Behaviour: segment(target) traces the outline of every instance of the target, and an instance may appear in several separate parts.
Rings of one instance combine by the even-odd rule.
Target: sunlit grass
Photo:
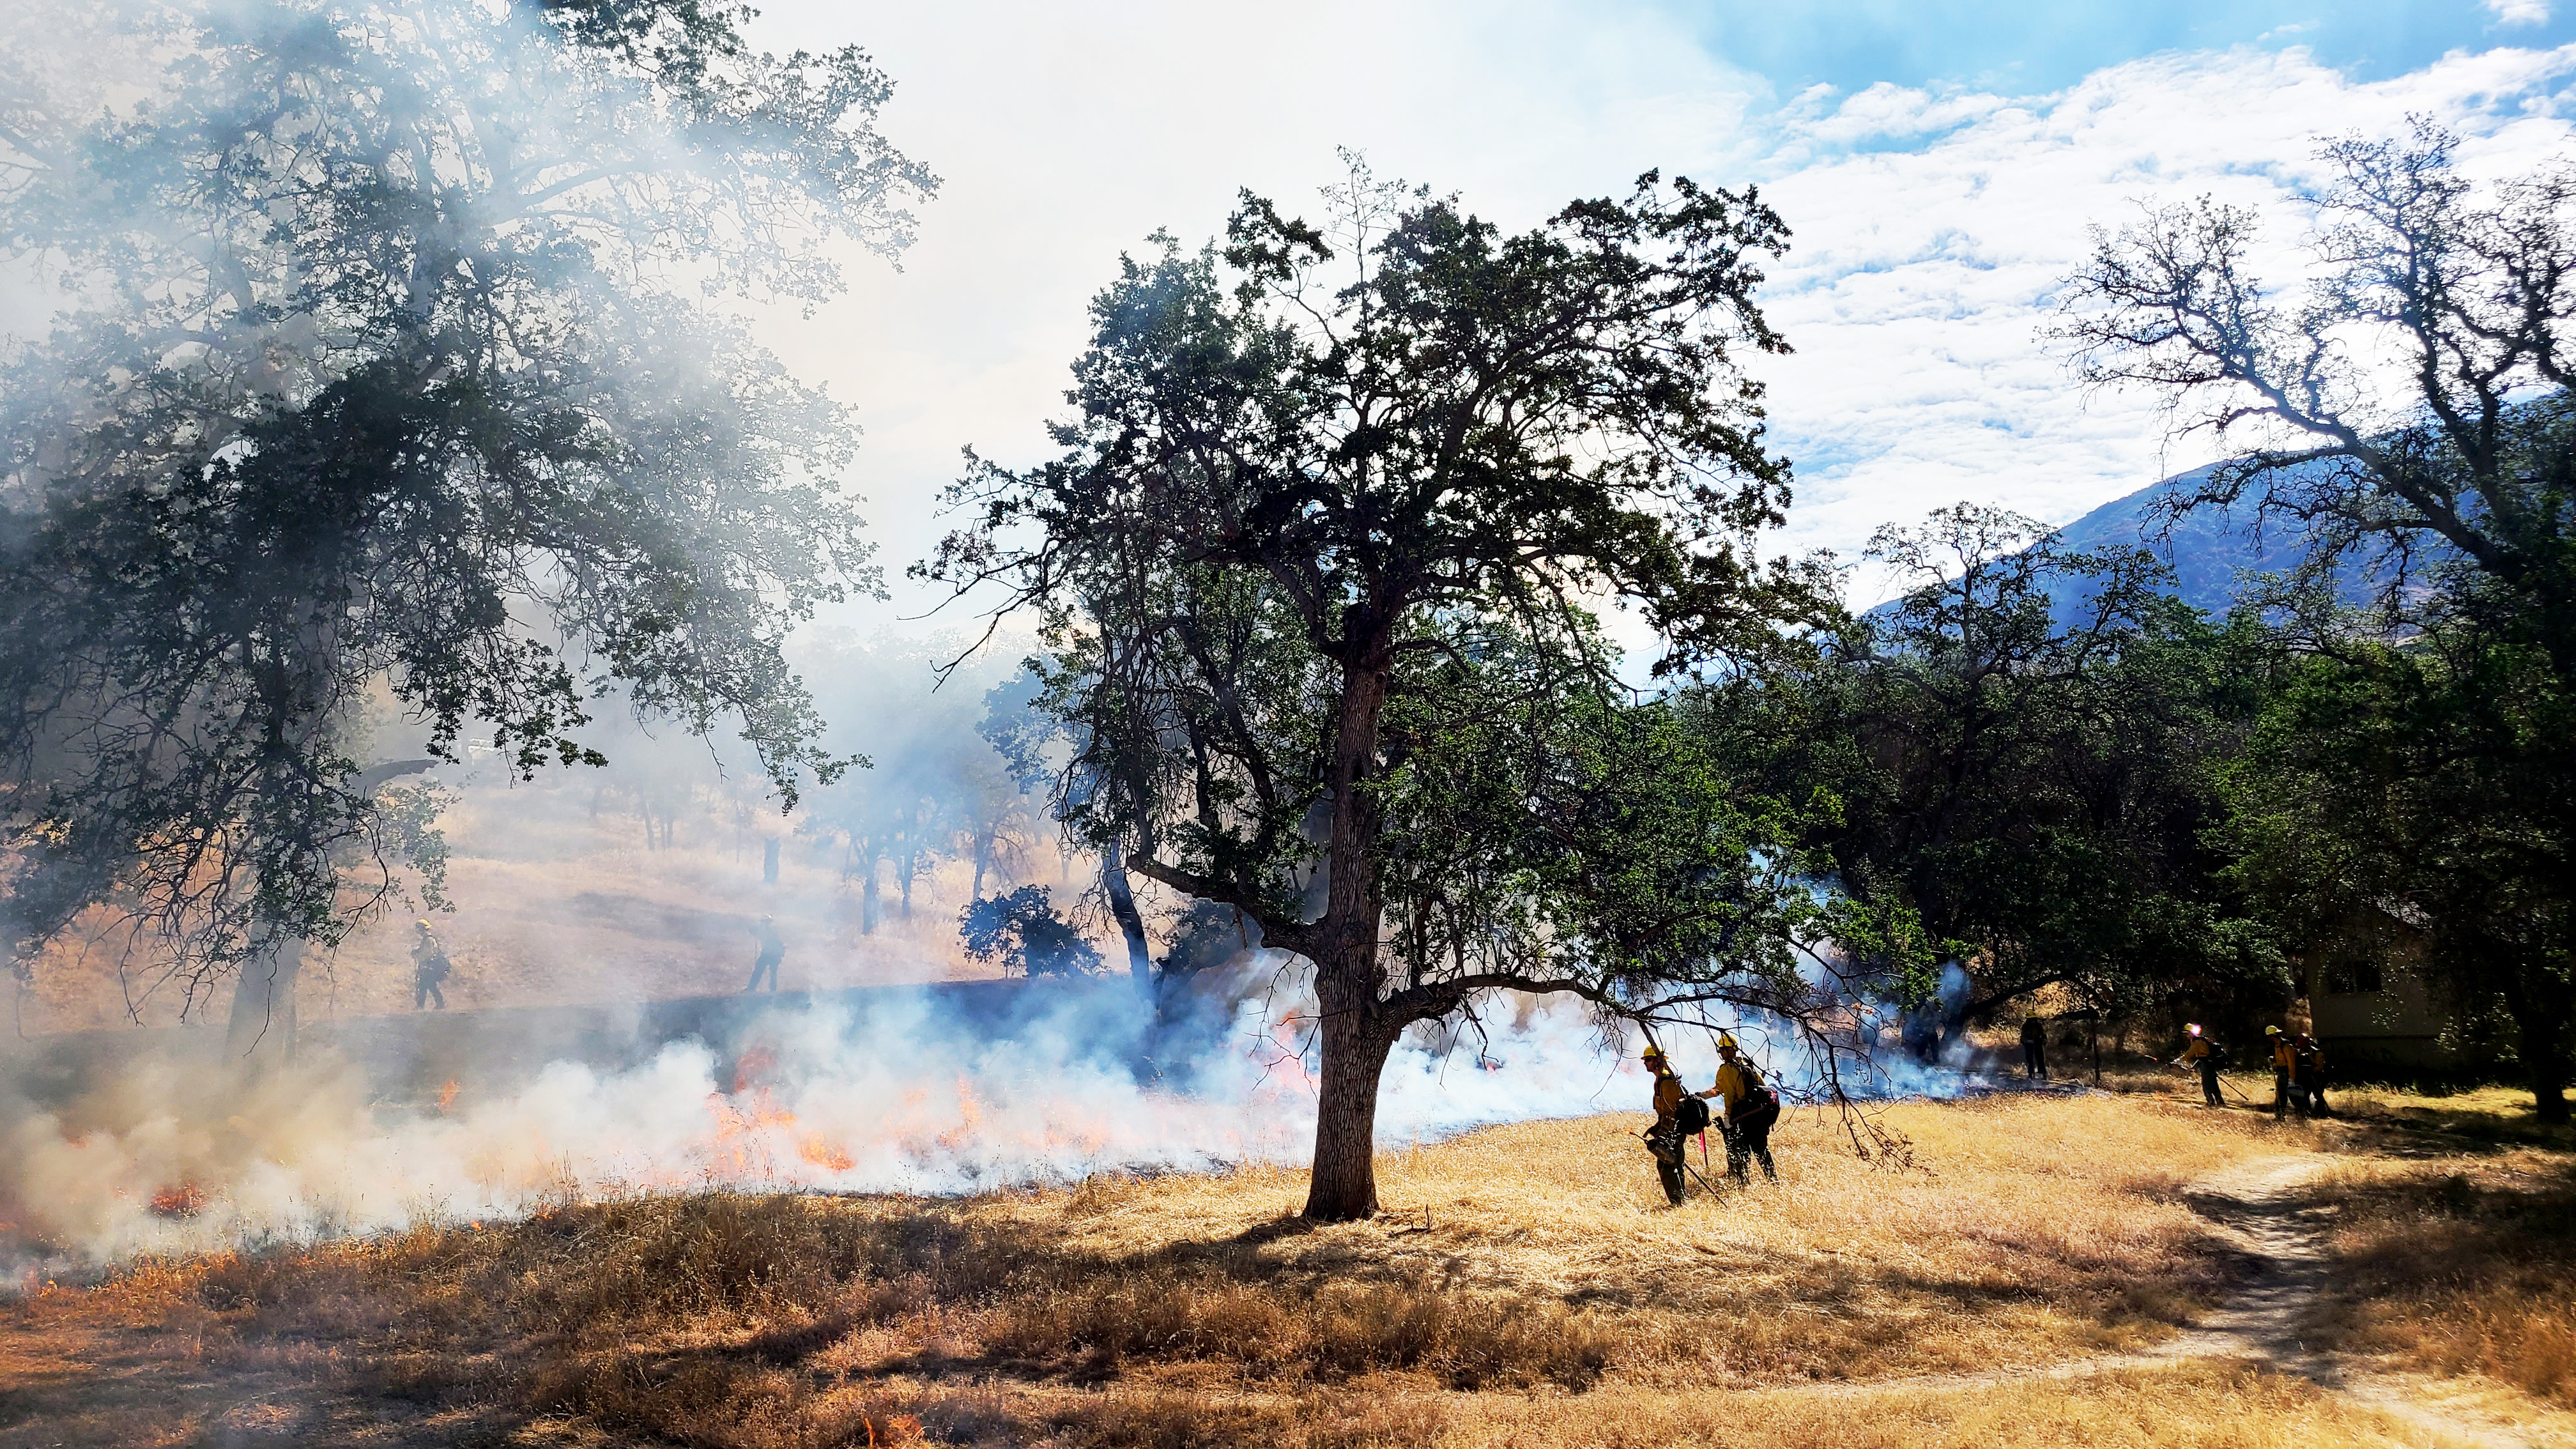
[[[345,1415],[400,1401],[484,1434],[541,1432],[567,1442],[656,1440],[744,1449],[936,1440],[1078,1444],[1679,1444],[1723,1423],[1729,1444],[2288,1445],[2440,1442],[2278,1375],[2212,1362],[2062,1376],[2067,1366],[2164,1342],[2227,1289],[2228,1254],[2180,1198],[2183,1183],[2283,1155],[2318,1162],[2318,1199],[2352,1204],[2334,1242],[2381,1285],[2344,1337],[2390,1364],[2561,1394],[2554,1353],[2501,1348],[2538,1341],[2564,1278],[2539,1273],[2503,1238],[2451,1231],[2459,1202],[2498,1203],[2493,1194],[2364,1157],[2375,1130],[2106,1093],[1891,1106],[1879,1122],[1911,1140],[1920,1171],[1892,1172],[1859,1162],[1832,1117],[1795,1113],[1776,1136],[1784,1181],[1665,1207],[1629,1114],[1496,1128],[1382,1157],[1380,1220],[1311,1229],[1295,1218],[1305,1179],[1293,1169],[1130,1177],[957,1200],[788,1198],[722,1194],[575,1205],[520,1224],[440,1225],[302,1252],[141,1265],[103,1289],[31,1299],[5,1343],[20,1362],[47,1344],[150,1343],[128,1378],[97,1371],[73,1445],[202,1437],[212,1402],[169,1387],[196,1381],[325,1395]],[[2564,1175],[2566,1158],[2528,1148],[2479,1171]],[[2439,1272],[2409,1256],[2443,1223]]]

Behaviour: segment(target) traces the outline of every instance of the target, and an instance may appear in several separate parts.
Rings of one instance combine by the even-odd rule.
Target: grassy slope
[[[1310,1231],[1290,1218],[1303,1186],[1292,1171],[1113,1180],[957,1201],[777,1199],[726,1195],[577,1206],[522,1225],[441,1225],[307,1253],[149,1265],[100,1290],[37,1294],[0,1329],[0,1445],[189,1443],[220,1436],[354,1443],[673,1442],[758,1449],[904,1439],[1082,1444],[1666,1444],[1723,1435],[1736,1444],[2281,1444],[2439,1442],[2277,1376],[2211,1363],[1992,1385],[1888,1381],[2025,1369],[2155,1343],[2222,1290],[2228,1262],[2176,1191],[2190,1177],[2263,1156],[2323,1154],[2320,1204],[2349,1204],[2334,1246],[2355,1260],[2356,1303],[2323,1315],[2350,1347],[2437,1372],[2485,1373],[2569,1405],[2564,1331],[2570,1156],[2562,1149],[2367,1126],[2277,1127],[2249,1112],[2204,1113],[2165,1099],[2095,1096],[1898,1107],[1887,1113],[1932,1171],[1889,1175],[1835,1152],[1831,1123],[1796,1119],[1778,1134],[1785,1185],[1665,1211],[1624,1116],[1499,1128],[1385,1161],[1386,1220]]]
[[[995,972],[962,956],[955,922],[971,891],[972,866],[941,859],[916,882],[912,915],[902,917],[889,865],[877,930],[861,934],[857,888],[841,878],[838,854],[791,836],[776,885],[763,882],[761,837],[700,815],[686,820],[676,848],[645,848],[635,816],[613,808],[592,816],[588,788],[552,781],[518,789],[468,787],[442,824],[453,849],[447,890],[457,909],[432,915],[455,969],[443,989],[450,1008],[602,1003],[732,992],[744,986],[756,947],[748,925],[761,914],[773,914],[788,948],[781,984],[792,990],[990,976]],[[86,918],[92,934],[75,933],[46,952],[18,1009],[26,1034],[178,1023],[186,992],[156,979],[149,947],[134,951],[103,909]],[[297,999],[305,1022],[406,1012],[413,1007],[410,921],[419,908],[415,901],[382,914],[334,953],[309,959]],[[1037,881],[1068,895],[1051,849],[1019,856],[1032,875],[993,877],[986,889]],[[192,1020],[222,1023],[230,988],[219,984],[189,1011]]]

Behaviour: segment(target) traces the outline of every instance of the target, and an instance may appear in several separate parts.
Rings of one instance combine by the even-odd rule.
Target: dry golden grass
[[[2576,1126],[2540,1124],[2530,1090],[2518,1087],[2490,1086],[2432,1096],[2377,1086],[2329,1091],[2331,1107],[2344,1120],[2374,1125],[2422,1129],[2457,1136],[2576,1150]]]
[[[614,806],[593,817],[588,787],[559,784],[509,789],[486,785],[464,788],[443,823],[453,849],[447,893],[459,908],[435,922],[456,968],[442,990],[451,1009],[597,1003],[727,993],[743,987],[755,949],[747,924],[761,914],[774,914],[789,948],[781,983],[793,991],[988,976],[993,969],[965,958],[957,934],[957,914],[972,893],[972,865],[943,859],[916,879],[911,916],[901,915],[889,867],[877,931],[861,935],[857,886],[842,879],[838,858],[791,839],[776,884],[763,881],[761,838],[704,812],[686,823],[678,847],[646,849],[636,817]],[[146,1026],[176,1025],[182,994],[167,990],[139,998],[118,975],[122,938],[103,908],[41,956],[19,1008],[24,1033],[90,1030],[125,1025],[132,1010]],[[387,912],[328,956],[310,958],[297,995],[303,1021],[403,1013],[414,1005],[409,908]],[[1040,878],[1051,884],[1058,859],[1049,849],[1035,853]],[[210,1006],[220,1020],[221,990]]]
[[[2313,1325],[2321,1340],[2346,1350],[2389,1355],[2404,1364],[2442,1374],[2482,1374],[2569,1409],[2576,1409],[2576,1164],[2564,1155],[2523,1148],[2485,1154],[2339,1160],[2310,1190],[2313,1200],[2337,1214],[2328,1245],[2343,1267],[2344,1297]]]
[[[1183,1442],[1152,1426],[1184,1403],[1212,1419],[1187,1442],[1423,1442],[1424,1426],[1461,1424],[1457,1393],[1499,1389],[1555,1395],[1975,1372],[2145,1344],[2168,1334],[2219,1287],[2222,1266],[2175,1192],[2179,1182],[2253,1153],[2311,1149],[2313,1134],[2101,1096],[1893,1108],[1885,1117],[1935,1170],[1889,1174],[1836,1151],[1829,1122],[1794,1118],[1777,1136],[1785,1183],[1665,1209],[1627,1116],[1507,1127],[1389,1156],[1381,1173],[1388,1218],[1313,1230],[1294,1218],[1303,1176],[1280,1170],[1130,1179],[948,1202],[709,1196],[585,1205],[506,1227],[433,1227],[310,1251],[147,1265],[94,1292],[43,1294],[18,1309],[26,1332],[136,1325],[216,1382],[317,1375],[343,1395],[608,1434],[724,1446],[818,1445],[898,1432],[907,1413],[954,1437],[984,1420],[1099,1443]]]
[[[2325,1445],[2443,1449],[2460,1442],[2325,1394],[2305,1382],[2238,1365],[2202,1363],[2072,1378],[1849,1391],[1661,1389],[1615,1384],[1584,1395],[1442,1393],[1399,1382],[1375,1382],[1295,1396],[1117,1387],[1085,1394],[979,1389],[948,1391],[920,1383],[873,1391],[878,1409],[941,1439],[969,1442],[992,1436],[1080,1449],[1176,1449],[1237,1444],[1319,1449],[1408,1446],[1443,1449],[1655,1449],[1721,1443],[1739,1449],[2030,1449],[2078,1444],[2105,1449],[2317,1449]]]
[[[2042,1446],[2086,1445],[2101,1449],[2317,1449],[2321,1446],[2441,1445],[2451,1442],[2361,1406],[2335,1400],[2305,1382],[2238,1365],[2199,1363],[2086,1377],[1852,1393],[1821,1400],[1814,1394],[1778,1391],[1668,1394],[1603,1393],[1576,1409],[1564,1401],[1495,1399],[1461,1405],[1433,1440],[1442,1449],[1501,1449],[1505,1446],[1596,1446],[1600,1449],[1655,1449],[1722,1442],[1732,1449],[2038,1449]]]
[[[1829,1123],[1795,1117],[1776,1135],[1785,1183],[1664,1208],[1629,1116],[1505,1127],[1383,1158],[1384,1219],[1311,1229],[1294,1218],[1303,1175],[1280,1170],[1116,1180],[950,1201],[702,1196],[581,1205],[512,1225],[444,1225],[314,1250],[141,1265],[101,1288],[25,1299],[0,1334],[0,1446],[196,1443],[229,1435],[337,1443],[677,1443],[717,1449],[798,1449],[921,1441],[1081,1446],[1643,1444],[2024,1445],[2440,1444],[2422,1431],[2268,1373],[2212,1362],[2062,1376],[2051,1369],[2162,1340],[2223,1288],[2227,1255],[2180,1199],[2184,1182],[2255,1158],[2321,1153],[2320,1195],[2348,1204],[2336,1247],[2379,1276],[2351,1346],[2559,1393],[2493,1350],[2547,1317],[2565,1259],[2536,1276],[2514,1233],[2567,1236],[2564,1205],[2482,1237],[2448,1231],[2498,1202],[2482,1176],[2466,1219],[2446,1161],[2414,1167],[2358,1158],[2369,1132],[2102,1094],[1900,1106],[1884,1115],[1932,1170],[1890,1174],[1836,1151]],[[2565,1179],[2565,1161],[2531,1150],[2478,1163],[2479,1172]],[[2449,1247],[2430,1277],[2402,1248],[2432,1224]],[[2465,1302],[2490,1316],[2446,1337]]]
[[[1795,1115],[1777,1135],[1785,1183],[1666,1210],[1623,1116],[1497,1128],[1437,1147],[1389,1155],[1380,1172],[1389,1221],[1266,1236],[1303,1198],[1303,1175],[1288,1171],[1089,1185],[1083,1192],[1000,1198],[982,1210],[1028,1231],[1057,1231],[1084,1254],[1133,1263],[1171,1243],[1262,1243],[1251,1261],[1262,1272],[1320,1281],[1419,1274],[1448,1291],[1547,1302],[1619,1318],[1622,1368],[1661,1377],[1744,1382],[1973,1370],[2147,1344],[2168,1334],[2220,1281],[2203,1226],[2178,1199],[2180,1183],[2256,1152],[2309,1151],[2314,1134],[2256,1123],[2249,1114],[2199,1114],[2098,1096],[2073,1099],[2029,1097],[1893,1108],[1882,1120],[1911,1137],[1931,1172],[1895,1174],[1865,1166],[1839,1147],[1830,1119]]]

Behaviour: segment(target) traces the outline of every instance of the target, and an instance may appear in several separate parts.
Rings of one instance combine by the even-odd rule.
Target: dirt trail
[[[1899,1388],[1968,1388],[2020,1381],[2066,1380],[2203,1359],[2251,1360],[2279,1373],[2292,1374],[2435,1435],[2438,1443],[2486,1449],[2540,1449],[2576,1445],[2575,1416],[2552,1413],[2553,1428],[2517,1424],[2462,1400],[2457,1388],[2430,1377],[2382,1372],[2311,1349],[2300,1338],[2302,1324],[2327,1289],[2332,1263],[2322,1244],[2333,1210],[2304,1208],[2299,1189],[2325,1170],[2326,1162],[2311,1154],[2260,1159],[2194,1182],[2186,1190],[2187,1203],[2247,1257],[2250,1274],[2224,1306],[2173,1340],[2149,1352],[2105,1356],[2034,1369],[1835,1384],[1828,1392],[1861,1396]]]
[[[2468,1444],[2509,1449],[2576,1442],[2565,1430],[2518,1425],[2467,1404],[2438,1402],[2438,1380],[2379,1371],[2308,1348],[2300,1336],[2302,1325],[2328,1289],[2332,1263],[2323,1243],[2333,1210],[2304,1207],[2300,1190],[2326,1167],[2316,1156],[2264,1158],[2196,1182],[2187,1192],[2187,1202],[2247,1254],[2254,1272],[2222,1309],[2145,1359],[2169,1361],[2197,1357],[2250,1358],[2433,1432]]]

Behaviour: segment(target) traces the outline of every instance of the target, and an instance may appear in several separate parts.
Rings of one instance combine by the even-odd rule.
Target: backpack
[[[1711,1110],[1706,1100],[1695,1096],[1686,1096],[1682,1098],[1676,1113],[1679,1134],[1685,1137],[1705,1131],[1711,1123]]]
[[[1748,1081],[1742,1108],[1731,1115],[1732,1125],[1739,1127],[1764,1126],[1776,1121],[1780,1113],[1780,1100],[1776,1091],[1764,1084],[1758,1070],[1748,1062],[1739,1062],[1738,1067]]]

